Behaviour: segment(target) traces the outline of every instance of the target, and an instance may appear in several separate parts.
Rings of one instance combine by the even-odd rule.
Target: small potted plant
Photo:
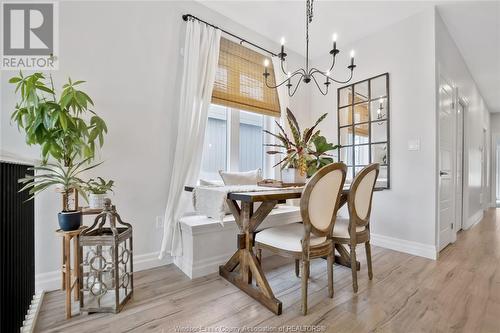
[[[88,193],[88,198],[89,208],[94,209],[104,209],[105,200],[109,191],[113,192],[112,188],[114,184],[114,180],[105,181],[102,177],[97,177],[97,179],[90,179],[86,184],[86,189]]]
[[[305,183],[307,176],[310,176],[320,168],[325,165],[333,162],[332,158],[328,157],[327,151],[340,147],[326,142],[326,138],[320,135],[320,131],[316,129],[317,125],[326,118],[327,113],[323,114],[315,123],[311,128],[306,128],[302,133],[296,118],[291,111],[287,107],[287,119],[292,135],[292,139],[289,138],[284,129],[276,120],[275,122],[279,129],[277,134],[265,130],[263,131],[279,140],[279,144],[265,144],[265,146],[281,149],[283,150],[271,150],[266,152],[269,154],[285,154],[285,157],[273,166],[280,166],[282,174],[282,183],[296,183],[301,184]]]
[[[69,200],[70,195],[73,191],[77,191],[86,201],[88,201],[85,189],[86,183],[80,177],[81,173],[96,167],[101,163],[95,165],[87,166],[89,159],[86,159],[78,163],[67,168],[59,163],[47,163],[42,166],[37,166],[29,169],[34,171],[36,175],[28,176],[19,180],[24,186],[20,191],[28,190],[32,200],[36,194],[43,191],[52,186],[56,186],[59,192],[63,193],[63,207],[62,211],[58,213],[58,219],[60,227],[63,231],[69,231],[78,229],[81,225],[82,215],[80,210],[76,209],[70,209]]]

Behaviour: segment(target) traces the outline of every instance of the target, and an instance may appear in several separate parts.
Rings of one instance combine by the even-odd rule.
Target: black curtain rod
[[[250,45],[267,53],[273,56],[277,56],[276,54],[260,46],[246,40],[246,39],[242,38],[216,26],[205,21],[197,17],[190,14],[186,14],[182,15],[183,20],[187,22],[189,18],[191,18],[199,21],[207,25],[215,28],[220,30],[224,33],[239,40],[240,40],[240,44],[245,43]]]

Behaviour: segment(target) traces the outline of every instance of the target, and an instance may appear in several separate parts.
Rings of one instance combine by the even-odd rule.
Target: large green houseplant
[[[298,183],[305,182],[306,176],[310,177],[320,168],[328,164],[333,163],[333,159],[327,152],[338,148],[341,146],[328,143],[325,137],[320,135],[320,131],[315,128],[325,119],[328,114],[326,113],[321,116],[311,128],[307,128],[302,132],[296,118],[290,109],[287,108],[287,120],[292,134],[292,138],[289,137],[283,127],[276,120],[275,122],[280,132],[275,133],[265,130],[266,133],[278,139],[279,143],[266,144],[264,145],[274,149],[266,152],[269,154],[280,154],[285,156],[273,166],[280,166],[283,174],[284,181]]]
[[[91,108],[94,102],[86,93],[78,88],[85,81],[73,81],[69,79],[57,96],[51,75],[47,78],[41,73],[24,76],[21,71],[18,76],[12,77],[9,82],[16,85],[15,92],[20,94],[20,99],[16,106],[11,118],[17,125],[19,130],[25,133],[27,145],[37,145],[41,147],[42,164],[33,169],[38,173],[34,176],[29,176],[20,180],[33,196],[53,185],[58,186],[59,191],[63,194],[63,208],[58,217],[62,229],[73,228],[81,222],[81,213],[77,210],[71,210],[69,206],[69,193],[77,192],[86,199],[84,188],[86,184],[79,176],[81,172],[96,167],[87,165],[94,156],[97,145],[102,146],[107,129],[105,122]],[[57,163],[48,163],[49,158],[53,159]]]

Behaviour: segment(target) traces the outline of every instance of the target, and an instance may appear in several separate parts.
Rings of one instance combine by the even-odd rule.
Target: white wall
[[[124,220],[131,222],[134,227],[135,258],[139,263],[136,269],[161,264],[156,257],[160,247],[162,228],[156,228],[156,216],[163,217],[165,207],[176,138],[177,100],[182,62],[180,50],[184,42],[185,23],[181,18],[181,14],[190,13],[273,50],[278,50],[278,45],[195,2],[188,1],[166,2],[60,2],[60,69],[52,73],[58,87],[68,78],[86,80],[84,88],[95,101],[95,109],[107,122],[109,131],[100,157],[106,162],[93,173],[117,181],[113,201]],[[55,193],[48,191],[36,198],[36,270],[38,286],[59,288],[57,269],[61,261],[60,242],[54,232],[58,227],[56,215],[60,208],[60,199]],[[8,122],[17,98],[13,87],[6,82],[15,72],[1,72],[1,153],[17,154],[21,158],[35,159],[39,156],[38,148],[25,146],[24,137]],[[305,94],[291,100],[292,105],[305,105]]]
[[[390,127],[391,152],[391,189],[375,193],[374,197],[371,228],[373,235],[373,242],[429,257],[435,257],[436,190],[435,186],[436,168],[436,131],[434,77],[434,14],[432,10],[428,10],[398,23],[350,45],[342,45],[340,38],[338,43],[343,51],[340,56],[337,72],[340,78],[345,73],[350,48],[355,50],[357,67],[352,83],[386,72],[390,75],[391,122]],[[330,114],[321,128],[324,134],[333,142],[337,142],[336,89],[341,85],[333,85],[334,92],[324,97],[312,88],[311,108],[314,119],[326,111]],[[407,151],[408,140],[420,139],[420,151]],[[319,68],[326,68],[330,57],[313,60],[314,65],[319,64]]]
[[[481,180],[484,176],[486,184],[490,183],[489,163],[491,154],[490,131],[490,116],[486,105],[476,84],[451,36],[437,11],[436,16],[436,44],[437,80],[442,77],[457,89],[458,97],[463,98],[467,101],[465,124],[465,137],[464,158],[465,162],[464,175],[464,210],[467,218],[465,226],[468,227],[478,221],[482,216],[483,209],[488,208],[490,201],[490,185],[482,186]],[[481,157],[483,146],[483,132],[484,128],[486,137],[486,168],[481,171]]]

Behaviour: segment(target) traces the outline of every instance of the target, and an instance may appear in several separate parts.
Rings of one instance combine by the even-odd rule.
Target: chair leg
[[[295,271],[296,277],[300,277],[299,276],[300,267],[299,269],[300,264],[300,260],[299,259],[295,259]]]
[[[373,276],[372,266],[371,253],[371,246],[369,241],[367,242],[365,242],[365,247],[367,263],[368,270],[368,274],[369,280],[372,280]]]
[[[351,265],[352,277],[353,291],[356,293],[358,290],[357,277],[357,270],[356,253],[355,248],[356,250],[356,246],[355,244],[351,244],[350,247],[350,253]]]
[[[327,262],[328,282],[328,287],[329,297],[332,298],[333,298],[334,293],[333,282],[333,267],[334,257],[333,250],[328,254],[327,258]]]
[[[301,311],[302,309],[302,314],[305,315],[307,314],[307,291],[308,287],[309,267],[309,261],[307,260],[303,260],[302,263],[302,304]]]

